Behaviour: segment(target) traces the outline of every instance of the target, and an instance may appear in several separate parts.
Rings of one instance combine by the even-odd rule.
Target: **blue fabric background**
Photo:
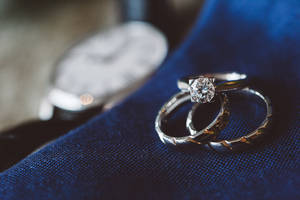
[[[162,199],[300,199],[299,139],[300,123],[300,1],[294,0],[237,0],[223,1],[211,0],[206,3],[204,10],[190,35],[177,51],[170,57],[152,79],[146,85],[120,105],[108,112],[98,116],[89,122],[28,157],[10,169],[0,174],[0,199]],[[159,109],[166,100],[177,91],[176,80],[184,75],[224,71],[237,71],[246,73],[254,80],[254,84],[270,97],[275,108],[275,126],[264,144],[256,146],[251,150],[239,153],[219,154],[203,150],[188,152],[169,149],[161,143],[154,129],[154,120]],[[231,122],[223,134],[246,133],[257,124],[263,112],[262,107],[252,103],[249,107],[240,105],[232,111]]]

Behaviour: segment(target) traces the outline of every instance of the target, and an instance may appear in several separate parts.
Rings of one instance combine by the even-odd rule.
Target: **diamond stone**
[[[211,102],[215,94],[214,78],[200,77],[199,78],[191,80],[189,80],[189,90],[191,97],[191,101],[193,102],[202,103],[206,103]]]

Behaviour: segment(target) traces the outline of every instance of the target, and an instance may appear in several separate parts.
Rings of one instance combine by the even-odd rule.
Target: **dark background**
[[[55,62],[63,53],[67,49],[73,44],[79,40],[96,31],[100,31],[117,24],[121,22],[120,5],[120,0],[88,0],[84,1],[76,0],[0,0],[0,108],[1,112],[0,117],[0,130],[10,127],[27,120],[37,118],[40,103],[47,90],[48,81],[55,66]],[[193,19],[197,14],[202,4],[202,0],[168,0],[171,10],[178,15],[178,19],[188,18],[189,25],[193,23]],[[188,32],[188,28],[182,32]],[[184,22],[178,21],[179,25]]]

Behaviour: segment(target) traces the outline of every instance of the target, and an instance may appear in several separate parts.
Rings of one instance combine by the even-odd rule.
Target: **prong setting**
[[[215,95],[215,87],[214,83],[215,79],[214,78],[202,77],[198,77],[197,79],[193,79],[189,80],[189,90],[192,102],[201,103],[207,103],[211,102]]]

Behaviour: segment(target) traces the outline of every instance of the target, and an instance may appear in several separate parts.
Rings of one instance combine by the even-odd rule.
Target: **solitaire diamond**
[[[189,80],[189,90],[191,97],[191,101],[193,102],[202,103],[206,103],[211,102],[215,94],[214,78],[200,77],[196,79]]]

